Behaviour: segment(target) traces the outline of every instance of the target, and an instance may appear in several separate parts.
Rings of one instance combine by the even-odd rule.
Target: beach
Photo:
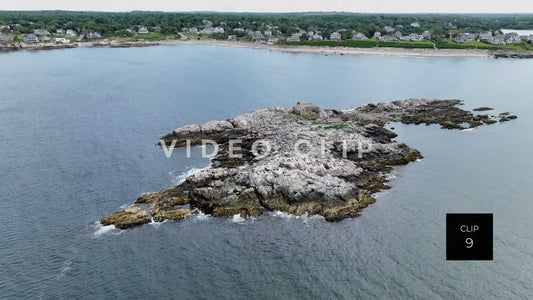
[[[45,50],[60,49],[82,47],[113,47],[117,48],[140,47],[163,45],[169,46],[192,45],[231,47],[251,49],[257,49],[290,53],[308,53],[324,55],[364,55],[420,57],[478,57],[489,58],[493,57],[497,54],[504,54],[508,56],[515,54],[522,56],[532,55],[533,51],[469,49],[438,49],[416,48],[379,47],[367,48],[345,47],[310,46],[298,45],[273,45],[235,41],[207,40],[175,40],[145,41],[135,41],[113,40],[104,39],[102,40],[87,42],[81,42],[70,44],[45,44],[41,43],[33,44],[21,43],[5,44],[0,46],[0,50]]]

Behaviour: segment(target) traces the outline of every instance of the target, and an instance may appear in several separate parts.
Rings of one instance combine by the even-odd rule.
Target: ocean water
[[[0,192],[1,214],[0,239],[0,298],[57,299],[143,298],[210,299],[268,298],[289,299],[315,298],[372,299],[532,298],[533,264],[533,190],[532,177],[533,123],[533,60],[364,56],[329,56],[207,46],[164,46],[126,49],[88,48],[49,51],[0,53]],[[364,210],[360,217],[331,224],[316,216],[296,217],[274,211],[253,219],[217,218],[201,215],[174,222],[154,223],[123,231],[97,225],[98,219],[132,203],[139,194],[181,182],[184,176],[209,165],[196,147],[190,160],[181,148],[169,160],[155,144],[160,136],[181,125],[226,119],[257,108],[292,105],[297,101],[311,101],[323,107],[348,108],[371,102],[396,100],[411,97],[459,98],[465,101],[464,107],[491,106],[497,112],[510,111],[519,115],[517,120],[467,131],[446,131],[436,126],[393,125],[401,140],[421,151],[425,159],[396,169],[391,180],[392,189],[378,194],[378,201]],[[445,213],[494,213],[494,261],[445,261]]]

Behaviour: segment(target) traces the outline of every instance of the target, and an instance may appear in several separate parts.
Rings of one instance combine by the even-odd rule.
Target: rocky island
[[[101,219],[101,225],[112,225],[121,229],[156,221],[183,219],[189,215],[201,212],[217,217],[238,215],[242,217],[257,216],[270,209],[297,215],[322,215],[329,222],[357,216],[361,209],[376,201],[372,195],[383,189],[388,189],[386,176],[395,166],[404,165],[423,157],[420,152],[395,139],[398,135],[384,126],[389,122],[400,122],[408,124],[438,124],[445,129],[464,129],[516,119],[515,115],[505,112],[496,116],[483,113],[491,108],[481,108],[477,114],[458,108],[461,100],[408,99],[388,103],[370,104],[351,110],[322,109],[310,103],[299,103],[291,109],[285,108],[260,109],[228,120],[210,122],[198,125],[188,125],[174,130],[160,139],[160,145],[166,148],[173,143],[177,146],[200,145],[207,139],[220,145],[218,154],[212,158],[212,166],[189,177],[179,185],[141,195],[133,205]]]

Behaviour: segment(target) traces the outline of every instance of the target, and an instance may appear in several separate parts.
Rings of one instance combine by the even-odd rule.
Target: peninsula
[[[465,129],[517,119],[515,115],[505,112],[498,114],[486,114],[491,108],[483,107],[471,112],[459,108],[461,100],[408,99],[388,103],[370,104],[351,110],[323,109],[309,103],[298,103],[292,108],[274,108],[260,109],[228,120],[214,121],[198,125],[188,125],[174,130],[161,138],[160,145],[168,150],[169,146],[201,145],[206,140],[219,145],[218,154],[212,158],[212,166],[189,177],[179,185],[141,195],[133,205],[101,219],[101,225],[112,225],[121,229],[156,221],[183,219],[188,215],[200,212],[217,217],[238,215],[245,217],[261,215],[265,210],[281,211],[296,215],[321,215],[328,221],[336,221],[357,216],[362,209],[376,200],[372,195],[381,190],[391,188],[387,184],[387,175],[395,166],[404,165],[422,158],[420,152],[395,139],[398,135],[384,126],[390,122],[401,122],[407,124],[438,124],[444,129]]]

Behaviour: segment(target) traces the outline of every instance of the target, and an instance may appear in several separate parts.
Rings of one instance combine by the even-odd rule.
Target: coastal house
[[[85,37],[88,39],[101,38],[101,34],[98,32],[86,32]]]
[[[386,42],[391,42],[397,40],[394,36],[390,35],[384,35],[379,37],[379,41]]]
[[[264,33],[265,36],[267,37],[271,37],[272,35],[272,31],[270,30],[266,30]]]
[[[402,38],[402,34],[401,31],[397,30],[399,31],[396,31],[393,35],[396,39],[400,39]]]
[[[188,33],[191,34],[196,34],[198,33],[198,29],[195,27],[192,27],[188,28]]]
[[[391,33],[395,31],[395,29],[391,26],[385,26],[384,29],[387,33]]]
[[[245,32],[245,29],[238,27],[239,28],[234,28],[233,31],[236,32]]]
[[[342,37],[340,33],[338,32],[333,32],[332,34],[331,32],[330,39],[331,40],[341,40]]]
[[[431,39],[431,35],[429,31],[424,31],[421,36],[422,36],[423,39],[429,39],[427,40]]]
[[[490,31],[486,32],[479,33],[478,38],[481,41],[487,41],[487,42],[491,40],[492,40],[493,36],[492,32]]]
[[[69,29],[67,30],[66,31],[66,35],[68,35],[72,37],[78,36],[77,35],[76,31]]]
[[[139,34],[145,34],[149,33],[149,31],[145,26],[141,26],[138,31]]]
[[[420,24],[418,22],[414,22],[410,24],[410,26],[416,28],[420,28]]]
[[[362,33],[354,32],[352,35],[352,39],[357,40],[364,40],[369,39]]]
[[[61,29],[56,29],[56,34],[65,34],[65,30]]]
[[[296,41],[300,41],[301,34],[299,33],[296,33],[292,34],[288,39],[287,37],[287,41],[291,42]]]
[[[263,33],[262,35],[261,31],[251,31],[251,30],[247,32],[247,35],[255,39],[259,39],[263,37]]]
[[[323,37],[319,34],[321,33],[316,32],[315,34],[314,32],[314,35],[310,37],[310,39],[315,40],[323,40]]]
[[[378,31],[374,33],[373,38],[374,39],[379,39],[381,36],[381,32]]]
[[[236,41],[236,35],[229,35],[228,38],[229,41]]]
[[[521,44],[522,41],[521,40],[520,36],[515,32],[504,33],[504,40],[506,44]]]
[[[24,37],[24,42],[29,43],[35,43],[39,42],[39,41],[36,35],[34,34],[29,34]]]
[[[63,37],[59,38],[55,38],[55,42],[57,43],[68,44],[70,43],[70,40],[65,38],[61,38]]]
[[[274,37],[272,37],[268,39],[267,43],[268,45],[272,45],[278,42],[278,38]]]
[[[423,36],[415,33],[412,33],[407,36],[405,36],[401,37],[402,40],[409,41],[422,41],[424,39]]]
[[[0,43],[6,43],[13,42],[14,38],[10,36],[5,34],[2,32],[0,32]]]
[[[225,32],[224,29],[225,28],[219,27],[214,27],[213,30],[214,33],[223,34]]]
[[[44,29],[35,29],[33,33],[34,35],[39,36],[50,35],[50,32],[48,30]]]
[[[42,36],[41,39],[41,41],[45,42],[50,41],[50,37],[48,36]]]
[[[458,35],[453,38],[454,42],[459,43],[467,43],[477,38],[476,34],[470,33],[459,33]]]

